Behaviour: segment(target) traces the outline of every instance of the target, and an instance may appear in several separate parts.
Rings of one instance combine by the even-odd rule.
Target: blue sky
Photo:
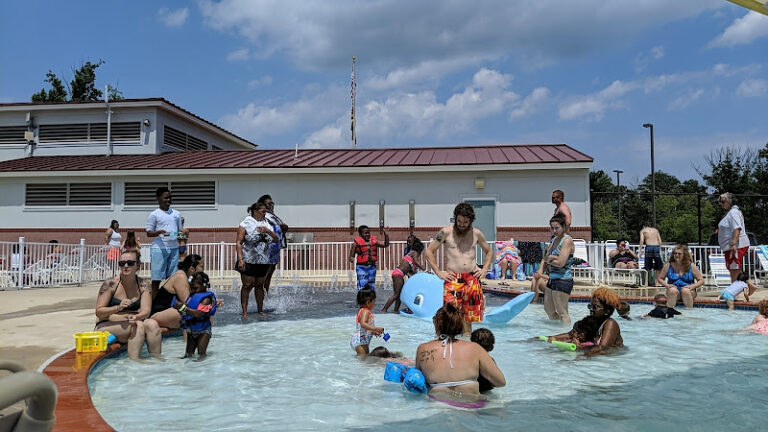
[[[357,56],[357,112],[358,148],[543,143],[566,143],[594,157],[596,170],[623,170],[622,184],[633,184],[650,172],[648,131],[641,124],[655,123],[656,168],[684,179],[698,177],[693,166],[704,164],[704,156],[719,147],[763,148],[768,140],[768,18],[723,0],[540,1],[508,0],[473,2],[454,0],[390,1],[257,1],[235,0],[184,2],[160,1],[0,1],[0,102],[26,101],[41,88],[48,68],[67,80],[84,60],[106,60],[97,73],[97,85],[115,84],[127,98],[162,97],[268,148],[351,148],[349,125],[349,79],[352,55]]]

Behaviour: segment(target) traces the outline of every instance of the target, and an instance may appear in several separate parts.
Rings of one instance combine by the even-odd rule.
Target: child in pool
[[[748,328],[762,334],[768,335],[768,299],[762,299],[758,304],[759,313],[755,316],[751,324]]]
[[[737,274],[736,280],[727,287],[723,289],[717,299],[719,301],[725,300],[729,310],[734,310],[734,301],[737,296],[743,292],[746,301],[749,301],[749,295],[753,294],[757,289],[757,286],[752,283],[749,279],[749,275],[742,271]]]
[[[557,341],[577,344],[577,348],[587,348],[595,345],[594,341],[597,335],[598,327],[596,322],[590,315],[576,322],[575,322],[572,329],[568,332],[548,337],[548,342]]]
[[[617,312],[620,317],[626,320],[631,320],[633,319],[629,316],[630,310],[630,305],[626,301],[622,301],[619,308],[618,310],[617,308]]]
[[[666,306],[667,302],[667,298],[666,294],[660,293],[654,296],[655,308],[648,313],[642,315],[642,318],[648,318],[648,317],[665,319],[672,318],[676,315],[680,315],[683,314],[671,307]]]
[[[373,336],[381,336],[385,329],[381,327],[376,327],[374,321],[375,317],[371,312],[375,306],[376,292],[367,285],[357,292],[357,302],[360,307],[357,313],[355,321],[356,323],[356,329],[350,341],[350,345],[360,357],[369,355],[369,345]]]
[[[476,343],[482,347],[485,351],[490,353],[493,350],[495,342],[495,338],[492,332],[485,328],[478,328],[471,333],[470,341]],[[492,390],[494,387],[486,378],[481,375],[479,375],[477,380],[479,385],[479,391],[482,393]]]
[[[193,275],[190,282],[190,296],[184,304],[174,298],[174,307],[178,309],[182,315],[182,326],[187,334],[187,340],[184,358],[193,356],[196,350],[200,360],[206,357],[208,344],[212,335],[212,322],[217,306],[217,300],[213,292],[207,291],[210,286],[208,274],[200,272]]]
[[[393,290],[393,294],[385,303],[380,312],[387,312],[388,308],[394,303],[394,312],[398,313],[401,305],[400,296],[405,281],[405,277],[413,275],[420,270],[424,271],[424,267],[418,263],[424,250],[424,244],[417,238],[413,237],[411,241],[411,250],[401,260],[397,268],[392,272]]]

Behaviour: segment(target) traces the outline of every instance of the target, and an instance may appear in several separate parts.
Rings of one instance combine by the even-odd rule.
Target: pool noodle
[[[559,341],[552,340],[550,343],[563,350],[570,351],[575,351],[577,348],[577,344]],[[544,341],[548,341],[548,337],[546,336],[539,336],[539,339]]]

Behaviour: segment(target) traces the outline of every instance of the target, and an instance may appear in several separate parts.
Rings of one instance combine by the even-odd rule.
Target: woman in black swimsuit
[[[161,333],[158,323],[151,319],[146,319],[150,313],[152,300],[151,293],[147,288],[147,283],[139,278],[136,273],[138,269],[140,260],[140,253],[134,250],[121,253],[118,263],[120,271],[119,275],[114,278],[105,280],[99,291],[95,311],[98,321],[94,330],[111,332],[121,343],[127,343],[127,350],[129,358],[138,359],[145,340],[150,354],[158,356],[161,352]]]
[[[191,254],[178,264],[178,271],[166,280],[165,284],[159,288],[155,297],[152,301],[151,314],[151,318],[156,321],[160,326],[172,329],[180,328],[181,322],[181,315],[178,310],[173,308],[171,303],[175,295],[180,302],[185,302],[190,294],[190,287],[189,283],[190,277],[198,272],[203,271],[203,267],[202,256],[195,254]]]

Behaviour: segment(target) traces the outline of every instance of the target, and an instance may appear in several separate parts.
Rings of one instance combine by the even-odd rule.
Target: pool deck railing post
[[[83,280],[84,268],[84,260],[85,242],[85,238],[80,238],[79,257],[78,264],[79,269],[78,276],[78,286],[82,285]]]
[[[25,249],[24,243],[26,238],[22,236],[23,237],[19,237],[19,252],[20,261],[18,266],[17,283],[17,289],[23,289],[23,277],[26,265],[26,261],[25,256],[26,258]]]

